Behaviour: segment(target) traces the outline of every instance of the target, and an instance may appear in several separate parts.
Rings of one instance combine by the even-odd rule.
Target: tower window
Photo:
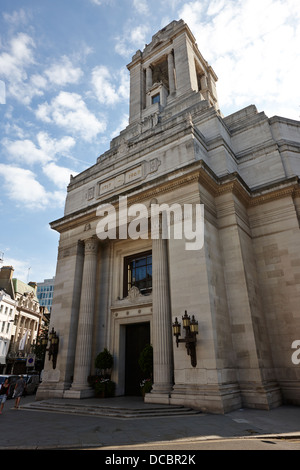
[[[153,96],[152,97],[152,104],[156,103],[160,103],[160,95],[159,93]]]

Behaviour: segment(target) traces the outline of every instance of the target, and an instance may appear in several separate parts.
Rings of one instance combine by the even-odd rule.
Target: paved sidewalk
[[[85,449],[111,447],[119,449],[123,446],[135,446],[145,443],[149,445],[164,441],[175,450],[178,442],[187,442],[202,439],[239,438],[243,437],[274,436],[300,439],[300,407],[292,406],[283,406],[269,411],[246,409],[239,410],[223,415],[216,415],[204,413],[185,415],[149,416],[124,418],[51,411],[37,411],[30,408],[30,403],[35,402],[35,397],[29,396],[21,399],[21,409],[13,410],[14,400],[8,400],[0,417],[1,436],[0,441],[0,449]],[[75,400],[57,400],[57,404],[66,403],[92,407],[102,406],[131,409],[150,408],[154,405],[144,404],[142,398],[121,397],[101,400],[97,399]]]

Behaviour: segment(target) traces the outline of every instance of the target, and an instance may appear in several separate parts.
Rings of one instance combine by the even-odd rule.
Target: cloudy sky
[[[98,156],[108,150],[110,141],[128,124],[129,74],[126,67],[135,52],[150,42],[153,34],[173,20],[183,19],[189,26],[195,36],[201,53],[214,69],[219,79],[217,85],[220,108],[225,116],[253,103],[268,116],[278,115],[300,120],[300,15],[299,0],[199,0],[195,1],[165,0],[0,0],[0,252],[4,252],[4,265],[14,265],[15,276],[24,281],[42,281],[55,275],[58,240],[58,234],[49,228],[49,223],[63,216],[66,188],[71,176],[81,172],[95,163]]]

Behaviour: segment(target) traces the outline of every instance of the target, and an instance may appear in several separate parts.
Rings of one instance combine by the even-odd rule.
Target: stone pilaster
[[[146,68],[146,91],[148,91],[150,87],[151,89],[152,83],[152,70],[150,66]]]
[[[74,377],[71,389],[65,392],[65,396],[77,398],[92,396],[93,392],[89,385],[87,380],[91,369],[91,361],[92,343],[95,300],[96,280],[97,254],[98,242],[96,238],[91,238],[84,241],[85,248],[83,272],[79,317],[77,335],[74,371]]]
[[[172,333],[172,327],[170,301],[167,244],[167,240],[162,239],[161,236],[157,239],[153,239],[152,244],[152,268],[153,290],[153,318],[152,322],[153,330],[153,388],[151,393],[146,395],[145,402],[151,402],[168,403],[170,394],[173,386],[173,356]]]
[[[174,57],[172,52],[168,54],[168,69],[169,87],[169,91],[170,95],[173,95],[175,92],[175,85],[174,66]]]

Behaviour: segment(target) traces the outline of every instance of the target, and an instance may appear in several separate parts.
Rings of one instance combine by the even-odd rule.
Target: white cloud
[[[36,47],[34,40],[28,34],[22,33],[17,33],[10,41],[6,49],[2,46],[3,51],[0,55],[0,74],[2,79],[4,79],[7,85],[7,95],[28,106],[35,96],[43,96],[46,89],[57,86],[62,87],[71,84],[77,84],[80,80],[83,74],[81,68],[74,66],[69,58],[65,54],[58,60],[53,62],[51,66],[42,71],[29,75],[29,71],[32,66],[40,67],[36,62],[34,55],[34,51]]]
[[[69,155],[70,150],[74,147],[76,143],[74,138],[69,136],[65,136],[60,139],[50,138],[46,132],[40,132],[37,136],[37,140],[41,149],[51,158],[55,158],[57,154],[65,156],[65,155]]]
[[[106,128],[105,120],[99,121],[94,114],[89,111],[85,103],[78,93],[61,92],[53,99],[50,104],[46,102],[38,106],[36,113],[37,117],[45,122],[51,123],[55,123],[56,125],[66,129],[70,132],[75,134],[79,134],[82,139],[89,141],[96,137],[100,133],[104,132]]]
[[[37,134],[38,147],[30,139],[21,139],[13,141],[6,138],[2,140],[2,144],[10,160],[16,162],[22,162],[23,166],[25,164],[30,165],[39,164],[44,165],[54,159],[58,155],[68,155],[70,150],[75,145],[75,141],[71,136],[66,136],[58,140],[50,138],[46,132],[41,132]]]
[[[56,85],[63,86],[67,84],[71,84],[78,83],[83,74],[82,70],[78,67],[74,67],[70,59],[66,56],[62,56],[59,62],[53,63],[50,68],[49,68],[44,72],[50,83]]]
[[[77,174],[68,168],[64,167],[62,167],[53,162],[52,162],[48,164],[47,164],[43,167],[43,171],[46,176],[59,188],[62,189],[66,189],[70,181],[70,175],[76,176],[75,175]]]
[[[2,143],[8,155],[11,160],[18,161],[31,165],[37,163],[45,163],[50,160],[49,156],[47,154],[44,150],[36,148],[36,147],[32,141],[27,139],[21,140],[12,141],[8,139],[3,139]]]
[[[17,36],[13,37],[10,43],[9,47],[8,52],[2,52],[0,55],[0,63],[1,77],[6,79],[10,81],[21,81],[27,77],[25,70],[28,65],[34,63],[33,51],[34,43],[33,39],[25,33],[19,33]]]
[[[124,114],[121,119],[119,126],[111,133],[110,137],[111,139],[119,135],[121,131],[125,129],[128,125],[129,120],[129,116],[128,114]]]
[[[143,14],[148,14],[149,12],[149,8],[146,0],[133,0],[133,6],[137,11],[138,13]]]
[[[14,269],[13,277],[18,279],[26,283],[28,278],[28,283],[32,279],[29,279],[28,276],[30,273],[30,261],[28,260],[22,260],[18,259],[8,256],[7,257],[5,252],[4,258],[4,262],[6,266],[12,266]]]
[[[115,76],[111,75],[107,67],[103,66],[98,66],[93,69],[92,74],[92,84],[96,94],[97,98],[100,103],[108,105],[112,105],[118,102],[123,99],[128,99],[129,95],[129,75],[127,71],[123,69]]]
[[[111,77],[107,67],[103,66],[98,66],[93,69],[92,74],[92,83],[96,93],[96,95],[100,103],[112,104],[116,103],[119,99],[118,95],[115,88],[111,82]]]
[[[91,2],[92,3],[96,5],[100,6],[104,4],[108,4],[108,5],[113,3],[113,0],[90,0]]]
[[[221,110],[226,113],[227,108],[231,112],[249,104],[260,103],[259,109],[264,111],[269,115],[278,114],[299,120],[299,109],[300,93],[295,79],[300,73],[300,58],[299,54],[300,34],[300,15],[299,2],[295,0],[212,0],[186,2],[179,11],[179,15],[188,25],[195,36],[200,51],[213,68],[219,78],[217,88]]]
[[[27,22],[27,13],[22,9],[19,10],[13,11],[12,15],[6,12],[3,13],[3,17],[6,22],[9,23],[14,26],[18,26],[21,24],[26,24]]]
[[[3,186],[9,198],[16,203],[17,207],[35,210],[45,209],[50,204],[61,207],[63,206],[65,199],[65,194],[63,191],[47,192],[43,186],[37,181],[36,176],[32,171],[23,168],[0,164],[0,174],[4,181]]]
[[[127,24],[124,29],[123,36],[118,36],[114,39],[116,40],[115,51],[123,57],[127,57],[135,53],[137,49],[143,49],[146,43],[147,38],[150,32],[150,28],[145,24],[134,27],[133,28],[131,24]]]
[[[24,104],[28,105],[34,96],[41,96],[44,92],[40,89],[45,86],[37,76],[33,76],[32,79],[28,79],[27,69],[34,64],[35,64],[34,53],[35,44],[32,38],[28,35],[24,33],[20,33],[12,38],[7,49],[0,54],[0,68],[1,78],[5,79],[7,96],[11,97]]]

